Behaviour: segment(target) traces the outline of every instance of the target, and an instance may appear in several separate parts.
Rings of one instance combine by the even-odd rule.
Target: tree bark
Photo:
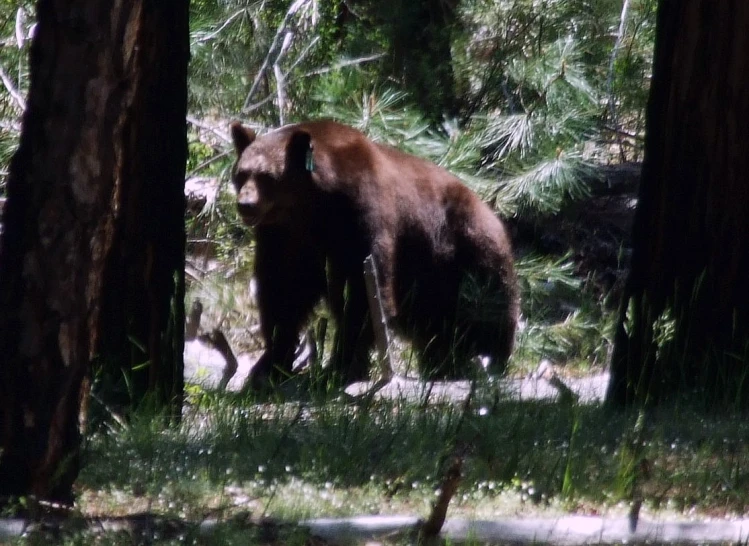
[[[456,85],[452,59],[452,31],[457,19],[458,0],[431,0],[419,2],[404,1],[381,3],[379,9],[390,33],[392,68],[393,75],[401,81],[412,97],[431,120],[438,123],[446,117],[454,116],[457,112]]]
[[[676,394],[696,393],[707,406],[749,407],[749,199],[749,185],[746,180],[749,167],[749,83],[749,3],[737,0],[716,3],[710,0],[660,0],[653,77],[649,102],[645,156],[633,233],[633,258],[615,341],[608,398],[613,405],[654,403]]]
[[[124,167],[127,182],[119,196],[120,222],[104,276],[102,331],[97,348],[98,363],[104,375],[101,394],[114,407],[136,407],[147,401],[155,408],[171,408],[172,416],[179,418],[182,406],[183,386],[185,228],[184,223],[185,206],[184,185],[186,158],[187,63],[189,58],[188,7],[187,0],[141,0],[144,8],[139,41],[141,60],[140,80],[126,140]]]
[[[405,63],[404,78],[406,85],[410,87],[421,107],[435,120],[439,122],[456,114],[457,110],[456,85],[452,59],[452,31],[456,21],[457,1],[441,1],[425,3],[417,19],[419,26],[413,27],[410,32],[404,28],[401,37],[410,36],[411,40],[397,41],[395,47],[396,62],[400,61]],[[417,50],[420,55],[420,61],[415,61]]]
[[[149,296],[128,308],[130,324],[144,320],[151,335],[161,329],[161,339],[146,338],[146,347],[157,346],[164,361],[177,351],[183,326],[169,331],[169,317],[181,320],[182,267],[176,267],[178,249],[185,243],[182,223],[172,232],[184,206],[182,190],[185,154],[185,101],[187,50],[187,2],[177,0],[83,1],[74,3],[40,0],[37,5],[37,29],[30,55],[31,80],[20,145],[11,163],[0,262],[0,497],[29,495],[61,502],[72,501],[72,484],[79,470],[79,401],[95,355],[107,364],[111,355],[100,354],[103,333],[112,334],[103,299],[114,291],[130,295],[125,286],[111,287],[113,268],[139,271]],[[135,229],[143,208],[159,218]],[[168,100],[161,94],[177,90],[164,114],[160,109]],[[134,232],[144,234],[138,249],[132,251]],[[181,351],[179,358],[172,360],[175,374],[181,371]],[[168,76],[177,78],[164,90],[159,87]],[[166,128],[179,110],[183,113],[178,123]],[[181,389],[181,377],[170,386],[172,393]],[[182,67],[166,67],[171,61]]]

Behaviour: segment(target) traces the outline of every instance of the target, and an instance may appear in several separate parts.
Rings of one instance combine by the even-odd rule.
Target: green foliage
[[[381,89],[366,89],[352,88],[361,82],[359,78],[348,79],[335,75],[335,78],[328,78],[320,83],[318,92],[315,97],[320,104],[320,114],[325,117],[329,117],[350,125],[364,132],[373,140],[409,150],[418,147],[418,142],[429,129],[429,125],[415,107],[408,102],[406,94],[389,88]]]
[[[0,48],[0,70],[3,74],[2,83],[0,87],[0,194],[4,194],[5,182],[7,177],[10,160],[16,148],[20,134],[20,115],[22,111],[20,101],[24,100],[28,86],[28,67],[27,56],[30,40],[30,33],[33,23],[33,2],[3,1],[0,5],[0,40],[3,44]]]
[[[573,262],[567,257],[556,259],[530,255],[522,258],[516,264],[521,290],[522,314],[529,318],[519,333],[513,362],[516,368],[523,369],[527,367],[533,369],[541,359],[548,358],[556,362],[572,362],[605,363],[611,338],[613,315],[604,313],[593,295],[584,289],[584,284],[575,274]]]
[[[585,176],[590,167],[583,156],[584,145],[595,132],[598,106],[597,95],[588,83],[573,40],[569,38],[552,43],[541,55],[528,59],[515,59],[508,64],[506,76],[512,88],[506,113],[490,114],[483,119],[484,125],[480,146],[489,151],[489,169],[499,173],[501,179],[489,196],[493,202],[511,203],[517,214],[526,217],[530,215],[552,214],[560,210],[566,200],[584,198],[588,193]]]
[[[566,201],[583,199],[590,193],[584,178],[586,172],[590,172],[590,166],[585,163],[577,153],[564,154],[560,152],[556,157],[541,159],[531,166],[519,166],[517,171],[508,166],[505,167],[502,182],[489,190],[487,200],[500,210],[513,210],[518,216],[528,217],[555,214],[561,210]]]
[[[186,170],[188,173],[200,168],[204,163],[214,157],[215,153],[212,147],[198,139],[188,137],[188,160]]]
[[[629,17],[611,73],[610,103],[617,105],[615,112],[618,121],[634,134],[642,134],[644,130],[644,110],[649,90],[649,79],[652,73],[652,49],[655,37],[655,11],[657,7],[657,0],[631,0]]]
[[[322,80],[315,95],[320,105],[320,113],[361,129],[375,140],[391,144],[441,164],[457,174],[494,204],[499,211],[525,216],[556,213],[569,200],[584,198],[588,193],[586,180],[590,179],[590,166],[583,156],[583,148],[594,132],[599,113],[597,94],[588,83],[573,40],[567,39],[552,43],[544,56],[514,61],[507,67],[515,89],[512,100],[522,111],[503,114],[474,114],[470,122],[465,124],[446,122],[440,127],[431,126],[405,94],[389,87],[382,89],[362,86],[361,78],[338,73]]]
[[[203,0],[191,3],[190,23],[191,29],[191,58],[189,78],[190,84],[189,88],[190,98],[189,107],[191,111],[208,111],[215,109],[237,112],[240,108],[249,83],[248,68],[260,62],[262,53],[256,42],[256,22],[252,17],[252,7],[258,8],[258,3],[240,0],[235,2],[220,2],[216,0]]]
[[[4,189],[8,173],[7,169],[8,169],[12,156],[16,149],[18,142],[19,135],[13,131],[0,131],[0,189]]]

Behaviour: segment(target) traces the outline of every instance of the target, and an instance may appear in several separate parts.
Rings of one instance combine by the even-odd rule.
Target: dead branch
[[[16,14],[15,25],[15,31],[16,41],[18,49],[23,49],[25,41],[24,28],[25,18],[26,20],[25,13],[23,7],[19,7]]]
[[[203,310],[203,306],[200,300],[196,299],[193,303],[186,321],[185,332],[185,340],[188,341],[195,339],[198,335]]]
[[[292,64],[289,69],[282,73],[282,80],[284,84],[288,83],[296,79],[290,76],[292,73],[307,56],[314,46],[319,42],[320,38],[317,36],[307,44],[303,50],[297,58]],[[269,95],[259,101],[250,105],[243,109],[244,113],[249,113],[261,107],[275,99],[273,95]],[[277,79],[278,81],[278,75],[276,75]]]
[[[124,430],[129,430],[130,426],[125,418],[119,414],[112,408],[101,398],[93,391],[91,389],[89,392],[89,396],[101,406],[118,425]]]
[[[437,539],[446,519],[446,515],[449,504],[456,492],[461,480],[463,460],[462,456],[456,456],[450,465],[446,472],[440,487],[438,498],[433,505],[431,513],[427,520],[420,526],[419,533],[419,544],[431,544]]]
[[[226,390],[229,382],[235,374],[238,368],[238,362],[232,350],[228,341],[222,331],[217,328],[206,334],[199,334],[201,318],[203,310],[203,304],[197,299],[193,302],[185,327],[185,341],[190,341],[196,339],[203,343],[210,346],[220,353],[226,363],[223,374],[218,386],[219,390]]]
[[[290,47],[294,37],[294,31],[288,30],[285,34],[281,48],[274,62],[273,69],[276,81],[277,103],[279,114],[279,123],[281,126],[285,125],[285,116],[284,114],[286,106],[285,77],[281,68],[280,62]]]
[[[186,174],[186,180],[191,178],[199,172],[205,168],[213,163],[233,154],[235,149],[232,149],[222,152],[208,159],[196,166],[193,170]]]
[[[273,95],[269,95],[257,102],[252,104],[245,108],[243,108],[243,112],[247,114],[263,106],[274,99]]]
[[[200,340],[208,343],[218,351],[222,355],[226,362],[223,374],[218,386],[218,390],[226,390],[228,384],[238,369],[238,362],[223,332],[219,329],[215,329],[208,334],[200,336]]]
[[[211,126],[197,119],[192,116],[188,115],[186,119],[189,123],[199,128],[210,132],[218,137],[223,141],[229,143],[231,142],[231,138],[226,133],[222,132]]]
[[[377,271],[372,256],[368,254],[363,263],[364,277],[373,329],[374,336],[378,354],[380,377],[373,385],[364,392],[356,396],[350,397],[346,396],[355,402],[368,404],[377,393],[390,383],[394,376],[391,353],[391,336],[382,304],[382,299],[379,287]]]
[[[276,58],[281,47],[288,27],[293,17],[308,0],[295,0],[290,7],[279,26],[261,66],[257,73],[244,102],[242,110],[244,111],[248,108],[253,97],[257,90],[264,75]]]
[[[303,50],[284,75],[286,79],[291,73],[306,57],[314,46],[319,42],[320,38],[319,36],[315,36],[310,42]]]
[[[15,86],[14,84],[1,65],[0,66],[0,78],[2,81],[4,86],[8,92],[23,112],[26,108],[26,103],[25,99]]]
[[[364,277],[376,346],[378,351],[378,356],[381,378],[387,382],[392,378],[393,374],[391,351],[391,336],[385,315],[379,286],[377,269],[375,265],[373,257],[370,255],[364,259]]]
[[[456,492],[462,476],[462,468],[467,449],[459,445],[453,449],[453,459],[448,467],[440,486],[438,498],[434,502],[430,516],[418,528],[419,543],[425,545],[434,544],[444,524],[449,503]],[[460,417],[454,431],[456,442],[470,412],[473,399],[476,391],[477,383],[475,379],[471,381],[471,387],[468,395],[463,403]]]
[[[345,67],[377,60],[385,56],[385,53],[379,53],[354,59],[342,60],[330,66],[324,67],[305,73],[302,77],[306,77],[323,74]]]
[[[609,71],[607,79],[608,107],[610,111],[611,119],[614,127],[618,129],[619,125],[613,89],[614,71],[617,56],[624,38],[624,34],[626,29],[627,16],[630,2],[629,0],[624,0],[623,2],[617,36],[610,58]],[[622,162],[627,160],[621,141],[621,134],[617,132],[615,134],[619,140],[620,148],[620,155]]]
[[[235,19],[246,12],[248,10],[246,8],[242,8],[233,14],[221,25],[214,31],[204,36],[195,39],[191,44],[194,45],[206,42],[214,38],[228,26]]]
[[[606,130],[621,136],[643,143],[645,139],[643,135],[635,134],[627,131],[622,128],[611,126],[613,125],[605,124],[601,127]]]

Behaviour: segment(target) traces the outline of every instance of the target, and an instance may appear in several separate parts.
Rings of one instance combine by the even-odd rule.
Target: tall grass
[[[210,511],[226,518],[240,510],[289,519],[314,516],[349,515],[386,512],[426,514],[439,480],[443,458],[458,451],[465,457],[464,476],[452,506],[453,514],[502,513],[525,505],[536,511],[595,506],[597,510],[616,510],[637,496],[647,507],[743,513],[749,506],[749,448],[743,442],[749,427],[742,418],[712,420],[677,405],[644,417],[639,414],[612,414],[598,406],[501,400],[489,385],[480,386],[468,409],[448,403],[425,406],[402,400],[372,400],[361,406],[337,401],[252,404],[248,399],[205,393],[195,399],[179,428],[162,428],[161,420],[143,416],[126,429],[94,435],[86,444],[86,463],[79,482],[82,510],[91,512],[130,513],[135,507],[183,517],[200,517]]]

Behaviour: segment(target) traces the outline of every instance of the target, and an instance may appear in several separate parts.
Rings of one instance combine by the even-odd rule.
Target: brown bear
[[[239,214],[246,224],[253,227],[256,241],[255,273],[261,330],[266,349],[252,371],[247,386],[256,388],[289,375],[299,335],[315,305],[325,297],[336,327],[330,368],[345,384],[366,378],[373,341],[363,270],[363,259],[372,254],[387,323],[416,347],[422,373],[431,377],[464,377],[474,356],[489,356],[491,372],[503,370],[513,346],[519,307],[511,244],[505,228],[494,212],[457,178],[437,165],[371,140],[357,130],[333,121],[321,120],[285,126],[261,136],[235,121],[230,128],[238,157],[233,172]]]

